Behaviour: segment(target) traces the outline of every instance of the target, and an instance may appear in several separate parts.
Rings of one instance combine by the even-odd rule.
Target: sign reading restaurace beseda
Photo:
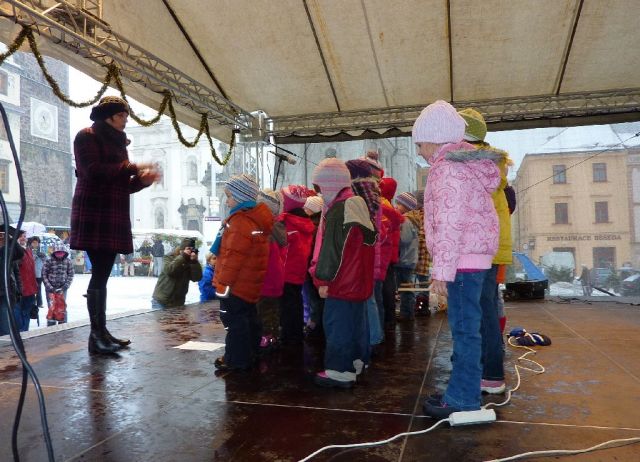
[[[561,235],[547,236],[547,241],[589,241],[593,240],[597,241],[610,240],[621,240],[622,238],[620,234],[569,234],[567,235]]]

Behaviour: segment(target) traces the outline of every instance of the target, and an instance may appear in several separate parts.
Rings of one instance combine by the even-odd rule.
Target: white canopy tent
[[[132,48],[110,46],[106,36],[115,33],[150,56],[183,73],[199,87],[219,96],[222,102],[244,110],[236,119],[246,122],[250,111],[266,112],[266,129],[282,141],[295,141],[291,136],[336,136],[345,131],[358,136],[365,129],[389,135],[407,130],[422,106],[441,98],[459,105],[475,105],[484,112],[493,129],[633,120],[640,120],[640,53],[640,30],[637,26],[640,2],[629,0],[490,0],[480,2],[469,0],[200,0],[78,0],[69,2],[9,0],[0,2],[0,39],[9,43],[20,29],[14,24],[37,24],[46,51],[101,80],[106,72],[99,60],[70,39],[72,33],[94,39],[92,46],[99,51],[111,47],[109,58],[121,65],[126,54],[142,69],[142,59],[135,58]],[[130,95],[155,108],[161,102],[162,81],[145,75],[126,85]],[[197,127],[200,113],[212,108],[203,97],[190,95],[190,99],[202,102],[200,107],[183,95],[179,119]],[[209,113],[222,140],[234,123]],[[80,8],[101,20],[91,26],[78,12]],[[67,32],[52,34],[55,28],[65,27]],[[179,93],[179,83],[170,91]]]

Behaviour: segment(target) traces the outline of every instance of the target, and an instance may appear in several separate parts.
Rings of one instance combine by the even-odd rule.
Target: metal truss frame
[[[515,127],[538,126],[535,122],[557,119],[632,113],[636,112],[640,120],[640,88],[632,88],[612,91],[608,91],[514,98],[509,98],[479,101],[454,101],[453,105],[459,108],[474,107],[483,114],[487,123]],[[283,138],[311,136],[322,134],[328,135],[343,132],[410,128],[425,105],[409,106],[367,110],[281,116],[267,119],[268,132],[277,138]]]
[[[15,21],[19,24],[32,27],[37,33],[53,42],[102,66],[115,62],[126,79],[158,93],[168,90],[172,95],[176,103],[188,108],[199,114],[207,114],[209,118],[223,125],[247,129],[251,128],[253,118],[251,114],[199,82],[111,30],[109,25],[101,19],[102,7],[102,0],[79,0],[79,7],[67,1],[39,0],[4,0],[5,6],[0,6],[0,15]]]

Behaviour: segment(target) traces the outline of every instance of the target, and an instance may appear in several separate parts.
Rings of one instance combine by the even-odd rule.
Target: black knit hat
[[[192,248],[196,248],[196,240],[193,238],[184,238],[181,243],[179,248],[183,250],[188,247]]]
[[[125,112],[130,113],[129,106],[125,100],[119,97],[113,96],[105,96],[100,100],[99,104],[93,107],[89,118],[93,121],[103,121],[112,116],[118,113]]]

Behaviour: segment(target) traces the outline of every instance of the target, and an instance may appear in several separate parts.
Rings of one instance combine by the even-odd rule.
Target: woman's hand
[[[145,164],[138,164],[139,170],[138,176],[140,180],[143,185],[148,186],[156,182],[160,181],[162,177],[161,173],[154,164],[149,164],[151,167],[140,169],[140,165],[147,165]]]
[[[433,293],[437,295],[441,295],[446,297],[448,293],[447,290],[447,282],[438,280],[432,279],[431,284],[429,288],[430,293]]]
[[[320,286],[318,289],[319,295],[321,298],[326,299],[328,296],[328,286]]]

